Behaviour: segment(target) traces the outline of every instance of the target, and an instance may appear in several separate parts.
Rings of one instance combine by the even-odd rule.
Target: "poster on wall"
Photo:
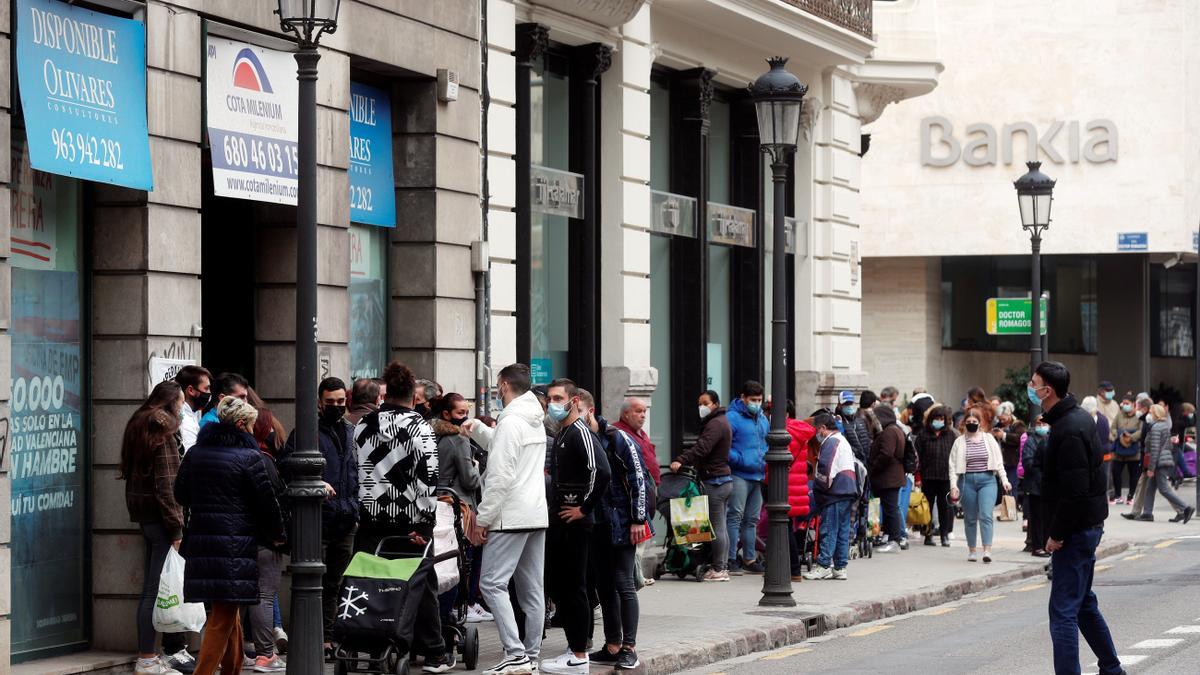
[[[349,169],[351,222],[394,228],[396,222],[395,201],[395,186],[393,177],[391,111],[389,95],[385,91],[352,81],[350,111],[350,165]]]
[[[145,27],[141,22],[107,15],[69,5],[58,0],[16,0],[17,75],[33,167],[47,172],[148,191],[153,189],[146,111],[146,76]]]
[[[84,639],[84,552],[86,512],[84,477],[89,463],[81,454],[82,419],[79,284],[78,272],[12,268],[11,388],[10,473],[12,484],[12,646],[15,653],[74,643]]]
[[[387,358],[387,347],[386,296],[383,266],[384,254],[382,249],[383,243],[378,235],[382,230],[355,225],[349,227],[351,276],[350,284],[351,320],[350,345],[351,375],[352,379],[380,377]]]
[[[209,35],[206,39],[206,98],[207,130],[212,156],[214,193],[218,196],[293,205],[297,204],[298,151],[298,84],[296,78],[296,63],[292,54]]]
[[[27,143],[15,139],[11,146],[10,166],[12,172],[10,246],[12,254],[11,265],[31,269],[55,269],[58,255],[57,235],[58,201],[63,198],[74,198],[73,191],[68,195],[55,190],[55,175],[32,169]]]

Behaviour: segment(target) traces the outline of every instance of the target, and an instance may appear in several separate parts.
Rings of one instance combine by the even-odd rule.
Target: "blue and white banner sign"
[[[146,74],[145,27],[141,22],[98,13],[54,0],[17,0],[17,59],[19,86],[32,168],[41,171],[149,191],[153,189],[146,111]]]
[[[296,77],[296,63],[292,54],[209,35],[206,44],[206,96],[207,130],[212,155],[214,194],[219,196],[293,205],[297,203],[298,152],[298,85]]]
[[[352,82],[350,108],[350,194],[351,222],[388,227],[394,227],[396,222],[395,201],[395,188],[393,179],[391,118],[390,99],[385,91],[354,82]]]

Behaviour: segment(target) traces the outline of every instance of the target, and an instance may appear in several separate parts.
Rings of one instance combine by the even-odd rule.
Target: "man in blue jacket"
[[[855,469],[855,459],[851,445],[838,430],[836,418],[827,412],[821,412],[814,417],[813,424],[820,447],[813,477],[812,507],[820,516],[820,547],[817,564],[812,570],[803,574],[804,578],[810,580],[833,579],[846,581],[851,527],[851,508],[859,493]]]
[[[729,570],[731,575],[752,574],[763,574],[764,568],[757,562],[756,543],[757,525],[763,502],[762,487],[766,471],[765,455],[767,451],[766,436],[769,430],[769,422],[762,412],[764,389],[760,383],[749,379],[742,387],[741,396],[729,406],[727,417],[732,433],[729,462],[733,480],[733,487],[727,511],[727,525],[729,536]],[[738,553],[739,541],[743,550],[740,564]]]

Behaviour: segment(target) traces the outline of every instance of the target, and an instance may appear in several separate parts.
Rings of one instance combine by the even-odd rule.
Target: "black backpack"
[[[918,468],[918,456],[913,442],[912,433],[905,433],[905,445],[903,459],[904,470],[906,474],[915,474]]]

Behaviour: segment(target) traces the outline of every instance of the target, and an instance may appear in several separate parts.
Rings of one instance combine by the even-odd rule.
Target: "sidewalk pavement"
[[[910,550],[890,554],[878,553],[871,559],[850,561],[848,581],[807,581],[792,584],[796,608],[759,608],[763,576],[734,577],[729,583],[700,583],[667,577],[639,592],[641,614],[638,649],[645,674],[658,675],[677,672],[755,652],[779,648],[831,630],[923,609],[1022,579],[1042,576],[1046,560],[1020,552],[1025,542],[1019,522],[996,522],[992,564],[968,561],[962,520],[955,521],[955,537],[950,548],[922,546],[922,537],[910,538]],[[1118,516],[1129,506],[1112,506],[1098,557],[1113,556],[1135,546],[1183,535],[1200,534],[1200,516],[1187,526],[1166,522],[1174,515],[1163,499],[1157,499],[1154,523],[1128,521]],[[480,670],[495,664],[503,655],[493,623],[486,623],[480,626]],[[543,645],[543,658],[552,658],[566,650],[562,629],[551,628]],[[1195,489],[1190,481],[1179,490],[1189,504]],[[597,649],[604,637],[597,610],[595,642]],[[592,666],[592,674],[607,673],[607,668]],[[1042,614],[1030,617],[1031,622],[1045,620]]]

